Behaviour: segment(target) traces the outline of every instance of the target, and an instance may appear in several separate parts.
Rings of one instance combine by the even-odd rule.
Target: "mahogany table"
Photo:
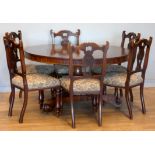
[[[59,51],[59,47],[56,47],[54,52],[52,49],[52,44],[48,44],[46,45],[41,45],[33,46],[25,48],[25,57],[30,60],[34,61],[39,62],[50,64],[57,64],[68,65],[69,63],[69,55],[65,52],[63,52]],[[117,64],[122,63],[126,61],[127,61],[128,54],[129,50],[127,49],[116,46],[110,46],[107,53],[107,63],[110,64]],[[96,51],[94,55],[93,55],[96,61],[96,62],[100,62],[102,57],[103,57],[103,55],[99,50],[98,52]],[[75,53],[74,56],[73,55],[75,61],[80,61],[83,56],[83,53],[81,52],[77,53]],[[57,52],[58,51],[60,52]]]

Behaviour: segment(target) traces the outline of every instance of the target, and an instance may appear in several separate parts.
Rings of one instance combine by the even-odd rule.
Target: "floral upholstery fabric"
[[[55,65],[56,72],[61,75],[68,75],[69,73],[69,66],[63,65]]]
[[[31,89],[38,89],[52,87],[60,86],[60,81],[57,79],[53,77],[43,74],[29,74],[25,77],[27,77],[28,88]],[[16,76],[12,79],[12,83],[15,85],[20,87],[23,88],[23,79],[22,77],[17,75],[18,76]]]
[[[121,73],[122,72],[126,72],[127,68],[126,70],[126,67],[119,65],[107,65],[106,73],[113,72],[117,72]],[[101,70],[102,72],[101,67],[94,67],[93,70],[93,72],[97,74],[101,74]]]
[[[125,87],[125,84],[127,75],[126,73],[122,73],[110,72],[112,73],[107,73],[104,79],[104,84],[109,85],[116,87]],[[143,80],[141,76],[139,75],[141,74],[136,73],[134,74],[130,77],[130,86],[136,85],[137,84],[141,84],[139,83],[143,82]]]
[[[81,93],[83,92],[100,91],[100,81],[96,79],[77,79],[79,80],[75,80],[73,84],[73,91],[76,92],[81,92]],[[69,91],[70,83],[70,79],[67,77],[62,78],[60,80],[62,88],[63,87],[67,90]]]
[[[33,74],[37,73],[42,74],[50,74],[54,72],[54,68],[53,65],[26,65],[26,73],[29,74]],[[18,67],[18,71],[21,72],[21,67]]]

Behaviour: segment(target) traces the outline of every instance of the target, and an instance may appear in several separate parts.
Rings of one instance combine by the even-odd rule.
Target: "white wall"
[[[0,91],[9,91],[9,78],[7,66],[6,61],[6,57],[3,42],[3,36],[5,32],[8,32],[20,30],[22,31],[23,37],[24,47],[28,46],[40,44],[46,44],[51,42],[50,33],[49,35],[49,30],[52,29],[55,31],[58,31],[62,29],[68,29],[74,31],[75,31],[79,28],[81,31],[80,42],[87,41],[92,41],[103,44],[107,40],[109,41],[111,45],[116,45],[120,46],[121,38],[121,34],[124,29],[128,32],[137,32],[135,33],[141,32],[142,36],[147,38],[151,35],[155,40],[155,24],[82,24],[78,23],[70,24],[56,24],[52,23],[48,24],[14,24],[10,23],[12,24],[0,24]],[[155,86],[155,68],[154,70],[155,62],[155,42],[153,39],[153,43],[151,49],[149,63],[147,72],[146,77],[146,82],[145,86]]]

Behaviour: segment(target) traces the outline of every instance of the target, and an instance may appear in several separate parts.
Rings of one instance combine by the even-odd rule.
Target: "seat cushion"
[[[113,86],[116,87],[125,87],[126,77],[127,77],[127,73],[122,73],[110,72],[112,73],[107,73],[104,79],[104,84],[107,85]],[[132,75],[130,79],[130,86],[132,86],[142,83],[143,81],[142,76],[141,78],[140,74],[136,73]]]
[[[120,72],[118,73],[126,72],[127,68],[126,70],[126,67],[119,65],[107,65],[106,73],[113,72]],[[101,67],[94,67],[93,70],[93,72],[97,74],[101,74],[101,70],[102,71]]]
[[[54,66],[52,65],[36,65],[28,64],[30,65],[26,65],[26,73],[29,74],[39,73],[40,74],[50,74],[54,72]],[[21,72],[21,67],[18,67],[18,71]]]
[[[25,77],[27,77],[28,88],[31,89],[37,89],[48,88],[53,87],[60,86],[60,81],[57,79],[53,77],[43,74],[29,74]],[[17,75],[18,76],[16,76],[12,79],[12,83],[15,85],[20,87],[23,88],[23,79],[22,77]]]
[[[69,73],[69,67],[65,65],[55,65],[56,72],[61,75],[68,75]]]
[[[80,93],[85,92],[89,92],[100,91],[100,81],[96,79],[77,79],[79,80],[75,80],[73,84],[73,91],[76,92],[82,92]],[[68,91],[69,91],[70,83],[70,78],[66,77],[60,79],[61,85],[61,86],[67,90]]]

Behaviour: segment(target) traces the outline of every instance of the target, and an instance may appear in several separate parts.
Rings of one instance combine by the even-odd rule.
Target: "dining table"
[[[63,51],[60,46],[55,46],[54,49],[52,44],[45,44],[43,45],[38,45],[27,47],[25,49],[25,57],[30,60],[38,62],[50,64],[54,64],[69,65],[69,55],[65,50]],[[127,61],[129,50],[128,48],[123,48],[120,46],[114,46],[110,45],[107,54],[107,63],[110,64],[120,64]],[[101,51],[96,51],[94,55],[93,56],[96,62],[96,63],[100,63],[102,60],[103,55]],[[82,52],[75,52],[74,56],[73,54],[73,59],[78,62],[82,60],[83,54]]]
[[[57,45],[49,44],[43,44],[41,45],[36,45],[28,47],[27,47],[24,49],[25,55],[26,58],[32,61],[49,64],[56,64],[65,65],[69,65],[69,55],[66,49],[63,50],[61,46]],[[126,62],[128,58],[129,49],[127,48],[123,48],[120,46],[110,45],[107,54],[107,64],[120,64]],[[82,51],[78,51],[73,54],[73,60],[76,65],[76,63],[80,64],[80,60],[81,62],[84,55]],[[103,98],[107,101],[105,102],[110,102],[117,107],[120,107],[120,102],[115,102],[116,100],[114,95],[107,96]],[[95,63],[101,63],[103,56],[102,52],[100,51],[95,51],[93,56],[95,61]],[[78,71],[77,72],[78,74]]]

